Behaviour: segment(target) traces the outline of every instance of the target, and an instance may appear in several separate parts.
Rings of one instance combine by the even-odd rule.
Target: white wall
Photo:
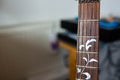
[[[1,26],[3,24],[13,24],[27,22],[36,22],[48,20],[58,20],[62,18],[65,18],[77,16],[77,1],[73,0],[0,0],[0,22]],[[110,14],[117,15],[119,16],[120,11],[119,6],[120,0],[101,0],[101,17],[108,16]]]
[[[73,0],[1,0],[0,2],[2,5],[0,7],[1,8],[0,13],[0,24],[11,24],[25,22],[33,22],[47,20],[57,20],[62,18],[73,17],[77,15],[77,1]]]
[[[106,17],[110,15],[108,14],[116,16],[120,16],[120,0],[101,0],[101,17]]]

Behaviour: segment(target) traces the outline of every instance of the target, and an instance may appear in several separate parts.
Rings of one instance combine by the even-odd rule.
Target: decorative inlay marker
[[[87,53],[87,59],[86,57],[82,57],[84,58],[82,59],[86,61],[86,65],[84,66],[82,70],[80,69],[82,68],[77,68],[77,73],[81,75],[86,75],[86,78],[84,79],[88,80],[92,78],[91,77],[90,73],[86,72],[84,72],[86,68],[87,68],[89,63],[94,62],[98,62],[98,60],[94,59],[95,58],[90,59],[90,55],[91,54]],[[89,43],[96,42],[96,39],[90,39],[88,40],[87,41],[85,45],[83,45],[83,44],[79,46],[79,49],[82,50],[82,48],[85,48],[87,52],[88,50],[89,52],[89,48],[93,46]],[[78,79],[76,80],[80,80],[82,79]]]
[[[85,47],[87,51],[88,51],[90,47],[91,47],[93,46],[88,44],[91,44],[89,43],[96,42],[96,39],[90,39],[89,41],[88,39],[85,45],[80,45],[79,48],[80,50]]]

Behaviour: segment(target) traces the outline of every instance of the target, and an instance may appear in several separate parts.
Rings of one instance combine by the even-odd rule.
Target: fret
[[[86,66],[76,65],[77,68],[91,68],[93,69],[96,68],[94,69],[98,68],[100,67],[98,67]]]
[[[74,80],[85,80],[83,79],[77,79],[77,78]]]
[[[79,20],[77,21],[84,22],[99,22],[99,20],[97,19],[92,19],[90,20]]]
[[[99,38],[99,36],[78,36],[80,35],[76,36],[79,38]]]
[[[98,54],[98,52],[92,52],[80,51],[75,51],[79,54],[81,54],[85,53],[86,55],[86,53],[93,54]]]

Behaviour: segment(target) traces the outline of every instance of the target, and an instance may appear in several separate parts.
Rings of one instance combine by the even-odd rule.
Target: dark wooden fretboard
[[[98,67],[99,59],[98,61],[99,56],[98,51],[99,49],[98,45],[99,47],[99,27],[100,11],[100,4],[99,0],[79,0],[79,6],[78,11],[79,11],[78,28],[78,32],[77,36],[78,36],[77,44],[77,48],[76,65],[76,80],[98,80]]]

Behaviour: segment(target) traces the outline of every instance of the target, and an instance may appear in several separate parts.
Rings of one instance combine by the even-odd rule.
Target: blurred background
[[[75,68],[75,61],[76,41],[76,37],[78,9],[78,2],[74,0],[0,0],[0,80],[69,80],[74,80]],[[120,40],[119,42],[120,36],[119,32],[120,30],[120,11],[119,7],[120,0],[102,0],[101,3],[101,9],[100,32],[100,67],[102,67],[99,72],[100,72],[100,80],[120,80],[120,71],[119,66],[120,68],[120,61],[119,63],[120,57],[119,58],[120,48]],[[113,53],[115,54],[110,54]]]

